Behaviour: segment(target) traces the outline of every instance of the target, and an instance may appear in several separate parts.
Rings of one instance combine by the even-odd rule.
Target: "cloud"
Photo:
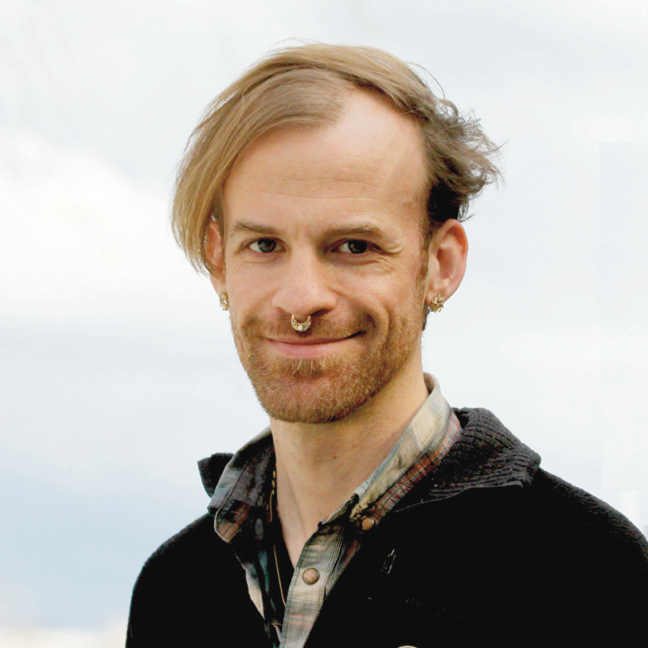
[[[71,628],[67,629],[45,629],[0,627],[0,644],[5,648],[123,648],[126,634],[126,621],[115,624],[108,628],[96,631],[89,631]]]
[[[35,134],[2,130],[0,134],[0,226],[4,235],[0,238],[0,289],[3,295],[3,316],[25,317],[34,316],[63,317],[82,313],[100,300],[112,299],[116,306],[124,296],[142,297],[163,291],[168,294],[195,290],[196,283],[172,241],[167,222],[166,196],[148,194],[98,158],[88,153],[58,147]],[[102,311],[109,311],[104,303]]]

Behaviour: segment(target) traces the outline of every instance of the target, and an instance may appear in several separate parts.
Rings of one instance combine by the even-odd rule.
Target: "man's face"
[[[220,274],[213,278],[218,290],[228,292],[235,343],[261,403],[272,418],[293,422],[320,423],[338,420],[356,412],[385,387],[421,373],[420,338],[430,282],[422,236],[425,202],[422,193],[424,166],[421,138],[413,123],[368,93],[354,92],[337,124],[320,129],[295,129],[272,132],[247,149],[234,168],[224,190],[224,234]],[[291,327],[291,315],[304,322],[310,314],[312,322],[308,332],[298,333]]]

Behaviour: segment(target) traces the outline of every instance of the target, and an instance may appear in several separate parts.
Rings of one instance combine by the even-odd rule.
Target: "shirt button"
[[[305,583],[311,585],[315,583],[320,579],[320,575],[317,569],[313,568],[307,568],[303,574],[303,579]]]
[[[363,519],[361,525],[363,530],[366,531],[370,530],[374,526],[376,522],[374,518],[369,517]]]

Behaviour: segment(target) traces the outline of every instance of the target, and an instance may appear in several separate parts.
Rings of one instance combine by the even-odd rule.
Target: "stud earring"
[[[228,311],[229,309],[229,305],[228,296],[226,292],[224,292],[219,295],[220,308],[221,307],[223,311]]]
[[[301,332],[305,332],[310,328],[311,324],[311,318],[310,314],[304,322],[298,322],[293,314],[291,317],[291,324],[294,330]]]
[[[438,313],[444,308],[445,302],[444,298],[440,295],[436,295],[428,305],[429,312]]]

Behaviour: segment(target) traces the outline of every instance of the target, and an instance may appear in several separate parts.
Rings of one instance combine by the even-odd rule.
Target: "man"
[[[409,66],[383,52],[367,48],[308,45],[273,53],[242,76],[218,98],[194,134],[179,175],[174,206],[175,235],[194,264],[207,270],[230,320],[240,359],[269,418],[271,426],[233,456],[216,455],[200,463],[204,484],[211,497],[208,514],[165,543],[146,563],[134,589],[127,646],[179,645],[320,647],[365,645],[389,648],[489,641],[506,645],[569,637],[576,639],[637,631],[648,618],[648,547],[643,537],[625,518],[594,498],[540,469],[538,455],[520,442],[487,410],[451,410],[435,378],[422,372],[421,335],[429,311],[438,312],[457,289],[464,274],[468,245],[461,221],[470,199],[498,174],[490,158],[496,149],[473,121],[462,118],[451,103],[436,98]]]

